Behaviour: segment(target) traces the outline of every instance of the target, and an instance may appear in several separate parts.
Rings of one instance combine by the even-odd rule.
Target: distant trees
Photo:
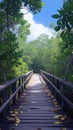
[[[24,61],[28,64],[29,68],[34,70],[34,72],[40,72],[40,69],[44,69],[44,70],[49,72],[55,74],[56,70],[56,67],[57,57],[59,53],[59,42],[61,42],[61,39],[59,38],[55,38],[49,39],[47,35],[43,34],[41,35],[37,38],[37,39],[33,41],[28,44],[25,44],[24,48],[25,48],[23,51],[24,56],[22,57],[24,57]]]
[[[59,36],[58,36],[55,38],[49,39],[47,35],[43,34],[41,35],[37,38],[37,39],[33,41],[28,44],[26,44],[28,43],[24,44],[23,53],[23,59],[25,60],[23,60],[27,65],[28,63],[29,68],[34,70],[34,72],[38,72],[36,73],[40,72],[40,69],[42,69],[57,76],[59,76],[59,77],[64,79],[66,75],[66,70],[67,66],[70,56],[70,52],[71,50],[66,49],[68,48],[64,49],[63,46],[63,42],[61,37]],[[72,81],[73,81],[72,76],[72,72],[71,74],[72,68],[71,66],[71,70],[68,74],[67,80]]]

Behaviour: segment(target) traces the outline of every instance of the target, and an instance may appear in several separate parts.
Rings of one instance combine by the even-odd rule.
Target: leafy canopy
[[[68,0],[64,2],[63,6],[60,10],[56,10],[58,11],[58,14],[51,15],[53,16],[51,17],[58,19],[57,22],[57,26],[55,28],[56,32],[57,31],[60,29],[65,30],[65,29],[69,31],[73,28],[73,1],[72,0]]]

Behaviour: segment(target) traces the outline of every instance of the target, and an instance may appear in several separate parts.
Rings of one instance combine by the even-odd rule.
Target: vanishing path
[[[44,82],[40,76],[41,75],[35,74],[33,74],[33,75],[26,87],[26,88],[23,93],[20,97],[20,98],[15,105],[11,111],[10,111],[8,116],[1,121],[0,128],[1,128],[0,130],[73,130],[73,121],[70,120],[67,116],[61,109],[61,108],[56,100],[46,86]]]

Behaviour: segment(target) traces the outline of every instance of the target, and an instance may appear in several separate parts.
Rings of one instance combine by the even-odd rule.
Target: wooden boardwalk
[[[5,115],[4,119],[0,120],[0,130],[73,130],[73,122],[65,113],[61,108],[59,104],[53,96],[48,88],[45,84],[41,77],[37,74],[33,74],[33,75],[26,87],[26,88],[16,103],[11,110],[10,110],[8,115],[7,116]]]

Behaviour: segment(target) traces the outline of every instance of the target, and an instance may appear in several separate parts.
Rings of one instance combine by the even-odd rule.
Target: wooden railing
[[[5,115],[9,110],[10,109],[12,104],[14,104],[19,96],[23,91],[25,88],[25,86],[31,77],[33,73],[33,71],[31,71],[23,75],[21,75],[21,76],[14,79],[10,81],[5,83],[6,84],[0,85],[0,113],[1,115]]]
[[[68,114],[71,116],[73,116],[73,83],[67,82],[53,75],[41,70],[41,75],[46,82],[48,84],[49,88],[54,95],[57,100],[58,100],[61,105],[61,106],[67,113]]]

